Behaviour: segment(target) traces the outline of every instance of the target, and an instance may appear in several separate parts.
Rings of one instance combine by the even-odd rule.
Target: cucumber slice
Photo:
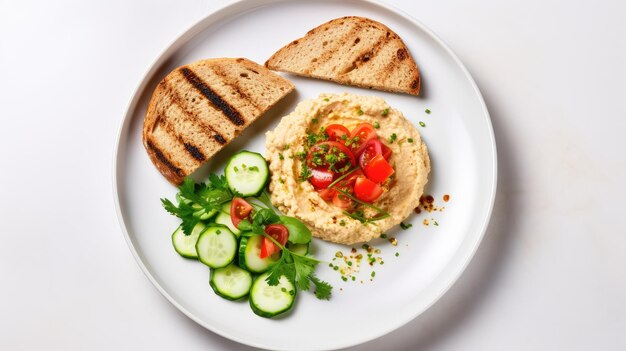
[[[218,214],[215,220],[216,223],[219,224],[227,226],[235,235],[239,236],[240,232],[240,230],[236,228],[232,222],[230,215],[230,209],[232,201],[229,201],[223,205],[221,210]]]
[[[281,258],[281,252],[277,252],[270,256],[263,259],[259,257],[261,251],[261,247],[263,236],[259,235],[254,235],[250,237],[242,237],[239,246],[239,265],[243,268],[253,273],[262,273],[266,271]]]
[[[250,291],[252,283],[252,276],[249,272],[239,267],[236,264],[232,263],[227,266],[222,268],[218,268],[211,271],[210,285],[216,294],[228,300],[237,300],[246,296]]]
[[[296,244],[290,243],[288,242],[286,246],[291,252],[301,255],[305,256],[304,255],[308,254],[309,248],[309,244]]]
[[[269,177],[269,172],[266,160],[261,154],[248,151],[241,151],[231,157],[225,169],[225,176],[228,183],[229,187],[233,192],[241,194],[242,197],[254,196],[261,192],[265,186]]]
[[[250,293],[250,305],[254,313],[262,317],[270,318],[286,312],[291,309],[294,303],[296,294],[296,290],[294,286],[287,277],[283,276],[279,279],[279,284],[275,286],[270,286],[267,282],[268,273],[264,273],[257,278],[253,283]]]
[[[212,268],[218,268],[225,267],[234,260],[237,249],[237,240],[235,235],[227,228],[223,226],[209,226],[200,235],[196,244],[196,249],[199,260],[203,263]]]
[[[172,235],[172,243],[176,252],[177,252],[182,256],[186,258],[192,258],[197,259],[198,256],[196,250],[196,243],[201,232],[205,230],[205,225],[201,223],[197,223],[193,229],[191,235],[186,235],[183,231],[181,225],[176,229]]]
[[[198,204],[193,204],[192,207],[193,208],[197,210],[193,213],[193,216],[200,219],[201,220],[205,221],[209,219],[214,216],[217,212],[217,210],[211,210],[208,212]]]

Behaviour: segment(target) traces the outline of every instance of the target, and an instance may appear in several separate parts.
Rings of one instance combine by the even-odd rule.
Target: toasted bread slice
[[[158,85],[153,94],[148,106],[143,128],[143,143],[152,161],[160,172],[173,184],[179,184],[188,176],[231,141],[255,120],[295,88],[292,83],[258,64],[243,58],[217,58],[204,60],[180,67],[168,74]]]
[[[420,76],[417,66],[408,49],[399,36],[383,24],[367,18],[350,16],[332,20],[309,31],[305,36],[290,43],[278,51],[266,62],[265,66],[273,70],[282,71],[304,76],[333,81],[338,83],[380,90],[418,95],[420,88]]]

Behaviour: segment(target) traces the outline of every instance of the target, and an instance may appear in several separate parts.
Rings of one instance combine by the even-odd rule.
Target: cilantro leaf
[[[310,279],[314,271],[318,261],[314,261],[304,256],[300,256],[292,255],[293,260],[295,269],[295,284],[299,290],[305,291],[309,290],[310,284]]]
[[[332,286],[328,283],[319,279],[316,276],[312,275],[310,280],[314,283],[315,287],[315,295],[318,299],[323,300],[321,299],[329,300],[332,293]]]
[[[229,190],[228,184],[225,175],[220,176],[216,176],[218,175],[212,173],[212,174],[209,175],[209,181],[211,185],[214,189],[224,190],[225,191]]]
[[[181,201],[177,207],[169,200],[164,198],[161,200],[162,204],[166,211],[178,217],[182,220],[181,226],[185,235],[190,235],[195,225],[199,222],[199,218],[194,216],[195,209],[183,201]]]

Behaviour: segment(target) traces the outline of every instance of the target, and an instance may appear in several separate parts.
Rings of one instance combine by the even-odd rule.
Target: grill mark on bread
[[[236,81],[233,81],[232,77],[228,76],[225,72],[217,67],[214,67],[210,70],[220,77],[223,82],[231,88],[243,99],[254,107],[258,111],[263,110],[257,105],[259,104],[248,95],[242,91]],[[242,73],[242,77],[247,78],[247,73]],[[259,72],[254,72],[257,74]]]
[[[182,100],[176,89],[170,86],[169,82],[165,83],[165,87],[169,93],[169,96],[173,104],[178,106],[181,110],[187,120],[196,124],[207,132],[207,134],[211,135],[215,141],[216,141],[221,145],[227,144],[227,140],[212,126],[206,123],[200,118],[195,114],[187,109],[186,103],[182,103]]]
[[[237,126],[242,126],[246,123],[239,111],[232,106],[227,102],[218,94],[214,91],[199,77],[191,70],[186,67],[182,67],[180,70],[187,81],[191,84],[204,96],[208,99],[210,103],[220,110],[231,122]]]
[[[334,42],[332,46],[328,46],[325,51],[322,52],[320,56],[316,57],[305,71],[306,74],[310,74],[310,73],[315,71],[318,67],[327,62],[332,58],[334,53],[351,40],[355,40],[355,36],[357,38],[362,31],[364,27],[358,23],[340,38]]]
[[[171,163],[171,162],[163,153],[159,148],[155,146],[151,139],[147,139],[147,145],[149,149],[153,152],[157,159],[159,161],[168,168],[179,176],[184,176],[182,170]]]
[[[372,46],[360,54],[355,60],[350,67],[343,72],[342,73],[346,74],[364,65],[375,57],[390,40],[395,38],[392,36],[386,35],[380,37]],[[382,72],[388,72],[386,69]]]
[[[197,160],[202,162],[203,161],[207,159],[204,155],[198,148],[187,142],[183,142],[185,148],[189,153],[191,156]]]

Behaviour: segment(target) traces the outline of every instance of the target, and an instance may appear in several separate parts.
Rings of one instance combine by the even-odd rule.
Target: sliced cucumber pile
[[[284,313],[291,309],[294,303],[296,294],[296,290],[293,284],[283,275],[279,280],[279,284],[274,286],[270,286],[267,281],[268,273],[264,273],[255,279],[250,292],[250,305],[255,314],[268,318]]]
[[[266,160],[258,153],[243,151],[231,157],[226,167],[224,176],[211,175],[206,183],[196,183],[186,178],[176,195],[177,205],[166,199],[161,199],[165,210],[182,219],[183,224],[174,231],[171,238],[175,251],[183,257],[197,259],[210,268],[209,284],[217,296],[230,300],[238,300],[249,296],[249,304],[256,315],[270,318],[289,311],[294,303],[297,289],[294,282],[300,286],[297,258],[308,254],[312,234],[304,224],[295,218],[279,215],[272,206],[267,193],[263,192],[269,176]],[[275,286],[270,286],[267,280],[272,267],[283,274]],[[293,276],[283,272],[277,264],[292,265],[294,270]],[[309,274],[305,279],[311,279],[312,269],[300,260],[301,270]],[[237,204],[231,218],[231,206],[233,201]],[[233,217],[238,223],[243,232],[233,224]]]
[[[252,275],[247,271],[239,267],[236,264],[232,263],[225,267],[215,269],[211,271],[210,285],[216,294],[228,300],[237,300],[247,296],[251,288],[252,282]]]
[[[230,158],[225,170],[225,174],[229,187],[234,193],[239,194],[243,197],[255,196],[261,192],[267,183],[269,176],[269,170],[265,158],[258,153],[247,151],[241,151]]]

